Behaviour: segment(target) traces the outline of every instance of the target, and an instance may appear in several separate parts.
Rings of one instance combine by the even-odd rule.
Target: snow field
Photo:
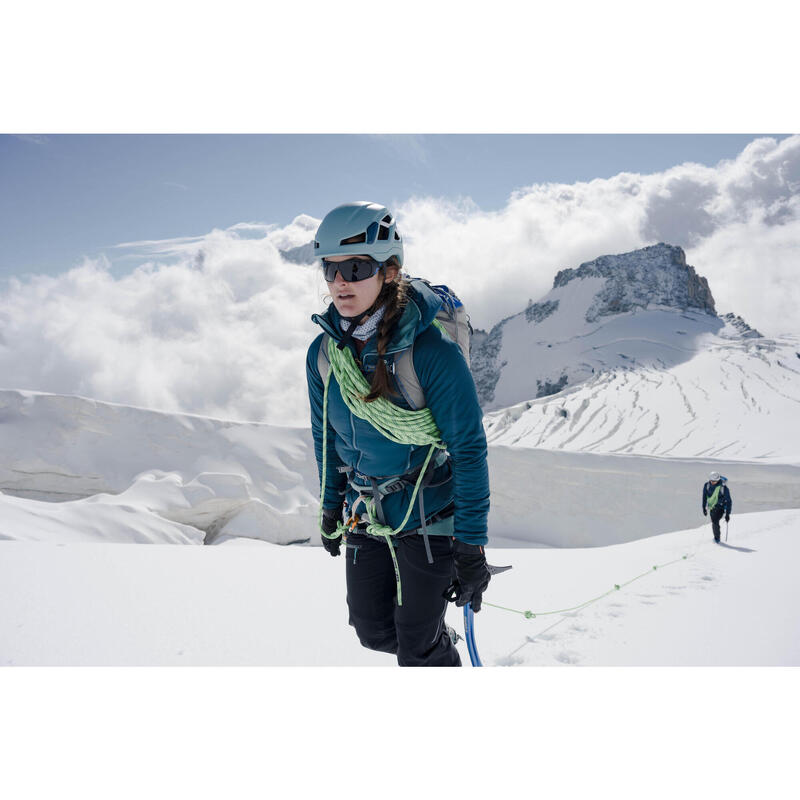
[[[572,607],[612,590],[611,594],[581,610],[529,619],[488,606],[480,612],[479,633],[484,661],[500,665],[729,666],[800,665],[800,613],[797,605],[800,593],[793,577],[793,564],[800,553],[800,510],[789,510],[740,515],[731,519],[727,543],[714,544],[709,523],[696,529],[666,534],[624,544],[597,548],[500,551],[500,558],[513,554],[514,570],[496,577],[488,601],[520,610],[543,611]],[[612,586],[645,575],[617,591]],[[678,559],[674,563],[652,571],[652,566]]]
[[[394,657],[362,649],[348,624],[342,559],[332,559],[319,548],[238,542],[215,547],[134,546],[109,544],[51,545],[32,542],[0,542],[0,665],[151,665],[394,666]],[[800,556],[800,509],[741,515],[731,520],[728,544],[711,543],[710,525],[607,547],[547,549],[487,549],[490,563],[513,564],[513,569],[494,578],[485,601],[535,613],[578,605],[666,561],[682,560],[646,576],[581,611],[530,619],[487,606],[476,617],[476,637],[485,666],[662,665],[800,665],[800,587],[793,578],[793,565]],[[463,633],[461,610],[449,607],[447,621]],[[470,663],[464,643],[460,643],[462,662]]]

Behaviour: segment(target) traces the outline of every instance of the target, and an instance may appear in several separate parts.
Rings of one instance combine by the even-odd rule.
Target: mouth
[[[353,298],[356,296],[353,294],[341,293],[337,295],[337,299],[342,300],[348,300]]]

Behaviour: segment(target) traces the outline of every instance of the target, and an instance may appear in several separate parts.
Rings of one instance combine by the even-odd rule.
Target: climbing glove
[[[336,509],[323,509],[322,516],[321,527],[324,532],[329,535],[335,533],[337,527],[337,523],[341,518],[341,508]],[[326,551],[333,557],[340,555],[341,534],[333,538],[329,538],[321,534],[322,543]]]
[[[455,581],[448,591],[448,599],[454,599],[457,606],[462,607],[469,602],[474,612],[479,612],[481,608],[482,594],[488,586],[491,577],[486,560],[483,546],[465,543],[456,538],[453,551],[456,577]]]
[[[730,514],[728,513],[725,514],[725,519],[726,523],[729,522],[730,516]]]

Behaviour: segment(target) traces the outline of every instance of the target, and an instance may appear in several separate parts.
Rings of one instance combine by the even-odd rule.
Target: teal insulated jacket
[[[426,399],[451,459],[436,469],[431,482],[444,484],[423,488],[426,519],[454,503],[454,536],[467,543],[486,544],[490,493],[487,462],[487,448],[481,410],[470,370],[458,346],[431,324],[442,304],[440,299],[424,282],[412,279],[408,291],[408,302],[395,326],[395,330],[384,357],[390,370],[393,359],[413,345],[413,363]],[[335,376],[331,372],[328,397],[328,441],[325,497],[320,499],[324,508],[340,508],[344,492],[351,508],[358,498],[358,491],[348,486],[347,475],[337,468],[347,466],[355,470],[355,480],[366,485],[369,478],[381,480],[405,475],[422,466],[430,446],[397,444],[385,437],[368,422],[352,414],[342,398]],[[324,334],[320,334],[309,347],[306,366],[314,443],[321,484],[322,464],[323,382],[318,367],[319,350]],[[403,490],[387,495],[382,504],[387,523],[394,529],[401,523],[410,503],[413,487],[407,486]],[[352,341],[347,344],[367,381],[371,381],[378,359],[377,334],[367,341],[359,358]],[[337,343],[343,339],[338,312],[332,303],[325,313],[311,316]],[[403,531],[420,528],[419,506],[416,502]],[[391,401],[405,409],[411,408],[399,392]]]

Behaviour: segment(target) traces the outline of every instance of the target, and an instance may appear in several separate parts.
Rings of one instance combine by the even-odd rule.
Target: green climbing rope
[[[382,397],[368,403],[363,399],[370,392],[370,386],[355,362],[352,352],[347,348],[340,350],[333,339],[329,339],[328,352],[330,363],[346,405],[353,414],[367,421],[387,438],[397,443],[418,445],[429,444],[444,447],[441,443],[441,434],[429,409],[410,410],[404,409]]]
[[[328,338],[328,356],[331,367],[325,381],[323,397],[323,452],[322,481],[319,518],[320,532],[327,538],[335,538],[347,532],[347,527],[338,520],[336,531],[327,535],[322,528],[322,505],[324,501],[327,476],[327,413],[329,386],[331,374],[335,375],[343,399],[349,410],[356,416],[367,421],[387,438],[399,444],[414,445],[431,445],[421,469],[404,518],[396,528],[380,523],[376,515],[374,498],[368,498],[364,502],[368,520],[366,530],[368,534],[384,537],[390,550],[397,584],[398,605],[402,605],[402,592],[398,565],[391,537],[402,531],[410,516],[430,460],[436,449],[445,449],[446,445],[441,439],[441,434],[429,408],[414,410],[403,409],[381,396],[369,403],[364,399],[370,390],[370,386],[355,362],[352,352],[347,348],[339,349],[333,339]]]
[[[640,579],[662,568],[689,559],[695,555],[691,552],[671,561],[655,565],[649,570],[623,583],[613,585],[613,588],[598,596],[572,607],[554,610],[538,612],[533,612],[529,610],[520,610],[506,607],[490,603],[484,600],[483,605],[522,615],[527,619],[532,619],[538,617],[564,613],[581,610]]]

